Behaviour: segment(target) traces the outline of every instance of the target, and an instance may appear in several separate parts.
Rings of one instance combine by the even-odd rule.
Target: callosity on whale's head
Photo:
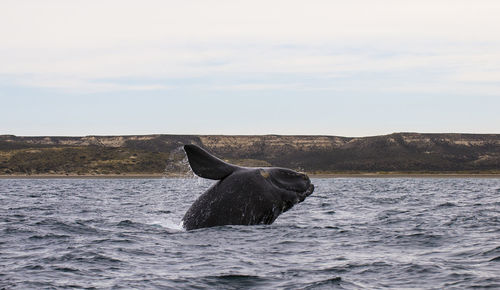
[[[194,173],[201,177],[219,181],[199,197],[186,213],[183,219],[184,227],[189,230],[199,228],[223,225],[237,225],[270,224],[281,214],[302,201],[314,191],[314,187],[307,175],[284,168],[255,168],[241,167],[224,162],[196,145],[185,145],[184,147],[191,167]]]
[[[292,170],[284,168],[261,168],[259,170],[262,176],[270,183],[275,187],[283,190],[291,192],[296,194],[299,202],[301,202],[308,196],[313,192],[314,188],[309,178],[306,174],[302,173],[296,172]]]

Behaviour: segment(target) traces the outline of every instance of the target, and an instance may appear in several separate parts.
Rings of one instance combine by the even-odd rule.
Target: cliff
[[[439,134],[397,133],[389,135],[357,138],[330,136],[283,136],[275,135],[253,136],[194,135],[101,136],[69,137],[21,137],[10,135],[0,135],[0,174],[80,174],[163,173],[167,169],[169,173],[182,172],[186,166],[183,154],[180,148],[185,144],[198,144],[218,156],[231,162],[245,166],[282,166],[313,173],[399,172],[427,172],[500,173],[500,134]]]

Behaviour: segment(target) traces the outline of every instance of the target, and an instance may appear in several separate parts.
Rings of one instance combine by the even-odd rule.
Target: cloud
[[[0,14],[0,64],[0,75],[18,85],[79,92],[104,92],[130,90],[180,90],[188,84],[203,90],[301,90],[305,91],[324,90],[340,91],[397,90],[402,92],[438,89],[442,92],[453,92],[459,87],[492,95],[498,92],[496,83],[500,69],[500,42],[498,13],[500,1],[439,1],[363,0],[345,1],[190,1],[93,1],[28,1],[5,1]],[[144,80],[143,83],[127,84],[122,81],[128,79]]]
[[[491,84],[496,84],[500,88],[500,70],[487,70],[483,71],[473,71],[461,72],[451,75],[450,78],[453,81],[461,82],[466,83]]]
[[[138,1],[120,0],[98,1],[94,0],[78,1],[34,1],[6,1],[1,13],[1,34],[9,47],[30,47],[34,45],[50,48],[54,46],[68,48],[94,47],[103,48],[125,43],[129,44],[160,40],[181,42],[194,40],[209,41],[234,39],[238,40],[246,39],[289,42],[296,40],[313,41],[347,39],[384,39],[445,38],[450,40],[479,39],[485,40],[498,39],[495,27],[500,2],[492,0],[482,0],[480,6],[477,2],[460,0],[428,1],[383,0],[379,1],[356,0],[350,1],[298,1],[294,0],[254,1],[233,0],[211,1],[166,1],[154,0]]]

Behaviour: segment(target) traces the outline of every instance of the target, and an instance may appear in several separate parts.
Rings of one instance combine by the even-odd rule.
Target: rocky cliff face
[[[267,135],[262,136],[184,135],[111,136],[61,137],[20,137],[9,135],[0,136],[0,173],[7,168],[10,172],[22,169],[15,169],[16,154],[26,153],[26,150],[43,149],[40,154],[48,154],[46,150],[52,150],[69,148],[88,151],[84,157],[98,160],[100,156],[91,156],[87,148],[92,148],[112,152],[121,150],[123,154],[119,154],[113,158],[123,158],[128,155],[145,156],[144,154],[158,154],[155,170],[161,167],[161,162],[167,163],[172,160],[171,153],[179,151],[183,144],[197,144],[226,160],[248,166],[282,166],[312,172],[368,172],[387,171],[410,172],[454,172],[458,171],[477,172],[500,172],[500,134],[440,134],[396,133],[391,135],[357,138],[330,136],[289,136]],[[141,169],[136,168],[128,161],[116,160],[120,164],[129,164],[123,168],[126,172],[145,170],[148,164],[142,164]],[[25,160],[23,170],[29,170],[29,160]]]

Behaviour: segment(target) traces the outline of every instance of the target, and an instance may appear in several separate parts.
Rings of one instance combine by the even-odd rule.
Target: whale
[[[242,167],[228,163],[216,157],[200,147],[192,144],[184,145],[190,167],[195,174],[200,177],[218,181],[199,196],[189,208],[182,219],[182,225],[187,231],[203,228],[228,225],[248,225],[271,224],[277,219],[279,215],[289,210],[296,204],[303,202],[314,190],[314,186],[307,175],[287,168],[271,167]]]

